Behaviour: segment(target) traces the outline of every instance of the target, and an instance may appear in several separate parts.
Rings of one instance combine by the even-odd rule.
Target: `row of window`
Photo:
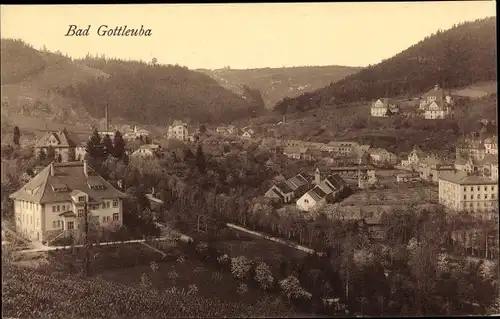
[[[494,193],[493,192],[490,196],[491,199],[495,199],[496,198],[496,194]],[[477,194],[476,197],[476,199],[480,200],[481,198],[480,194]],[[488,194],[484,194],[484,199],[488,199]],[[470,195],[470,200],[473,200],[474,199],[474,195]],[[467,200],[467,195],[464,195],[464,200]]]
[[[22,214],[22,222],[24,223],[28,223],[32,225],[33,223],[33,216],[28,216],[24,214]],[[38,217],[36,220],[36,226],[39,226],[40,222],[40,220]],[[21,217],[18,216],[17,219],[18,223],[21,223]]]
[[[102,221],[103,223],[107,223],[111,221],[111,217],[113,221],[119,221],[119,215],[118,213],[114,213],[112,216],[113,217],[107,216],[102,216]],[[52,226],[54,229],[58,229],[62,228],[63,224],[61,220],[57,220],[52,222]],[[67,224],[67,229],[74,229],[74,222],[72,221],[68,221]],[[82,212],[78,214],[78,217],[83,217],[83,212]]]
[[[469,186],[471,187],[464,186],[463,188],[464,192],[467,192],[468,188],[470,191],[474,191],[474,186]],[[495,190],[495,186],[493,185],[492,184],[490,188],[492,190],[490,191],[494,191]],[[476,186],[476,190],[479,191],[481,190],[481,187],[480,186]],[[487,191],[488,190],[488,186],[484,186],[484,191]]]
[[[103,209],[110,208],[112,204],[113,209],[114,208],[118,207],[119,203],[118,200],[113,200],[113,202],[107,201],[104,202],[100,205],[92,205],[91,204],[90,209],[97,209],[101,208]],[[70,209],[70,205],[53,205],[52,208],[52,212],[56,213],[57,212],[65,212],[65,211]],[[82,211],[83,213],[83,209],[79,209],[78,211]]]

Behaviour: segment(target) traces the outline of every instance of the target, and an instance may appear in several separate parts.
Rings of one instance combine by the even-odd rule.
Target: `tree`
[[[125,152],[125,144],[126,144],[120,131],[116,131],[114,136],[113,151],[113,156],[120,159],[124,156]]]
[[[111,139],[109,135],[107,134],[102,138],[101,143],[102,145],[103,159],[105,159],[109,156],[107,155],[113,155],[114,153],[113,144]]]
[[[255,270],[255,279],[260,285],[263,290],[268,290],[272,285],[274,281],[274,279],[272,275],[272,273],[269,267],[266,263],[260,262],[262,263],[259,263]]]
[[[289,300],[294,299],[299,299],[303,298],[306,299],[310,299],[312,296],[309,292],[305,291],[300,285],[299,281],[295,276],[291,275],[285,279],[279,282],[281,288],[283,292],[287,297]]]
[[[20,131],[18,126],[14,126],[13,131],[13,141],[14,145],[19,146],[20,144]]]
[[[247,276],[251,268],[252,264],[250,260],[249,260],[244,256],[238,256],[240,257],[235,257],[231,259],[231,271],[234,277],[238,279],[245,279]]]
[[[201,174],[205,174],[206,172],[206,161],[202,148],[201,144],[199,144],[197,148],[196,157],[196,165],[198,169],[198,170]]]
[[[101,138],[96,128],[94,131],[92,135],[88,141],[86,147],[87,156],[94,166],[95,167],[99,167],[102,162],[104,158],[104,152],[103,147],[101,143]]]
[[[156,65],[158,61],[157,58],[153,57],[151,63],[152,65]]]

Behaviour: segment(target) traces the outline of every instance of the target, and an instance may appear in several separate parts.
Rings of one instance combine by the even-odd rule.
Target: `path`
[[[167,256],[167,254],[160,250],[150,245],[145,242],[141,242],[141,244],[152,250],[161,254],[163,258]]]
[[[225,224],[231,228],[237,230],[256,236],[272,241],[279,243],[298,250],[305,252],[309,254],[314,254],[317,252],[312,249],[301,245],[300,245],[290,242],[285,241],[285,240],[273,237],[266,234],[250,230],[243,227],[239,226],[229,223]],[[317,253],[320,254],[320,255],[323,253]]]

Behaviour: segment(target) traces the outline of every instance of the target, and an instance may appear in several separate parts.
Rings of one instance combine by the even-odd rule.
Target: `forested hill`
[[[344,66],[331,65],[327,66],[311,66],[272,68],[244,69],[234,69],[228,68],[212,70],[202,69],[196,70],[210,76],[216,80],[224,87],[231,90],[236,93],[240,94],[244,92],[246,86],[260,91],[267,108],[272,109],[276,103],[285,97],[295,97],[305,92],[310,92],[322,88],[331,83],[339,80],[360,70],[360,67],[352,67]]]
[[[103,105],[108,104],[110,111],[115,116],[147,124],[157,124],[164,125],[169,121],[176,119],[189,120],[203,122],[226,122],[251,116],[264,109],[263,103],[256,92],[248,96],[242,97],[220,86],[215,80],[204,74],[189,70],[185,67],[170,65],[154,65],[137,61],[126,61],[115,59],[88,57],[77,62],[111,75],[107,78],[98,78],[57,89],[62,96],[75,98],[81,101],[91,115],[101,118],[104,114]]]
[[[206,75],[180,66],[156,64],[88,56],[84,59],[75,60],[59,52],[51,52],[43,48],[37,49],[21,40],[11,39],[1,39],[1,50],[2,118],[10,114],[34,117],[45,123],[57,121],[67,124],[79,122],[91,124],[104,116],[104,106],[108,104],[113,119],[119,118],[136,123],[165,125],[174,119],[198,122],[228,122],[257,115],[265,106],[259,91],[247,89],[240,95],[220,86],[217,81]],[[13,123],[18,126],[23,123]]]
[[[413,96],[429,90],[436,84],[449,89],[470,85],[482,81],[489,81],[496,80],[496,16],[471,22],[461,23],[446,31],[439,31],[391,58],[383,61],[376,65],[368,67],[335,83],[313,92],[303,94],[293,99],[286,98],[276,104],[275,110],[283,113],[299,111],[325,106],[339,107],[354,102],[373,100],[380,97]]]

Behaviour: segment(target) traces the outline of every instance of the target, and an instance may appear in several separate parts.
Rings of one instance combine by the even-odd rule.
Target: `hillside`
[[[276,103],[285,97],[296,97],[303,93],[316,90],[339,80],[362,69],[358,67],[334,66],[305,66],[303,67],[269,68],[249,69],[242,70],[225,68],[225,69],[210,70],[202,69],[196,70],[210,76],[216,80],[222,86],[238,94],[242,94],[245,86],[255,89],[260,91],[265,102],[266,108],[273,108]]]
[[[63,121],[67,123],[74,124],[85,122],[80,120],[90,118],[88,113],[72,101],[52,93],[51,89],[55,87],[75,83],[83,82],[96,77],[106,77],[106,74],[94,69],[74,63],[70,58],[58,53],[53,53],[36,49],[20,40],[1,39],[1,67],[2,123],[8,115],[21,115],[35,117],[39,120],[54,121]],[[11,123],[22,126],[22,121]]]
[[[303,94],[293,99],[285,99],[276,104],[275,109],[281,113],[301,111],[325,106],[338,107],[353,102],[369,101],[381,97],[413,96],[429,90],[438,83],[443,87],[450,89],[465,87],[479,82],[496,81],[496,17],[491,17],[484,19],[460,24],[446,31],[439,31],[391,58],[383,61],[376,65],[368,67],[335,83],[313,92]]]
[[[87,128],[98,123],[104,115],[104,105],[108,104],[112,117],[143,124],[166,125],[175,118],[195,122],[229,122],[235,119],[255,116],[264,109],[261,96],[255,90],[247,90],[246,95],[240,96],[220,86],[215,80],[204,74],[189,70],[184,67],[169,65],[153,65],[136,61],[126,61],[89,56],[81,60],[74,60],[61,54],[36,49],[20,40],[1,39],[2,114],[8,116],[8,123],[26,129],[31,127],[22,127],[25,121],[13,122],[13,114],[34,117],[46,122],[62,122],[69,125],[76,125]]]

